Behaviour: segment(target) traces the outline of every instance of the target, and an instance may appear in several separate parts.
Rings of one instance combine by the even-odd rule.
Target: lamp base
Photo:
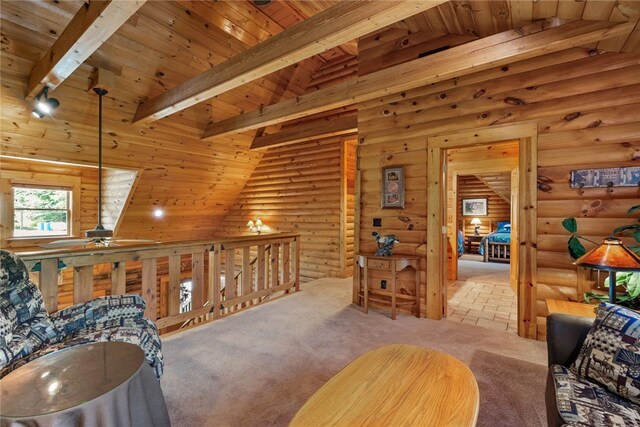
[[[479,234],[479,226],[475,226],[474,231],[474,235],[478,236]]]

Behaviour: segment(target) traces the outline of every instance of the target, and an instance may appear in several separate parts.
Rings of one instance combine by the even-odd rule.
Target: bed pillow
[[[497,232],[502,233],[510,233],[511,231],[511,226],[510,222],[498,222],[497,225]]]
[[[572,366],[572,370],[577,374],[599,383],[612,392],[640,404],[640,313],[621,306],[604,303],[600,303],[596,319],[584,342],[577,359]]]

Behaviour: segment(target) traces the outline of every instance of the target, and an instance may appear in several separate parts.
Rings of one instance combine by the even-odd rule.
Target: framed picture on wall
[[[462,216],[487,216],[487,198],[480,198],[478,199],[462,199]]]
[[[404,168],[401,166],[396,166],[394,167],[386,167],[382,169],[382,193],[381,208],[404,208]]]

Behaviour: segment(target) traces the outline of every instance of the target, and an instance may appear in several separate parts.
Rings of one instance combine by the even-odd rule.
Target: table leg
[[[364,271],[364,279],[363,288],[364,302],[363,306],[364,306],[363,310],[365,314],[368,314],[368,269],[366,265],[365,264]]]
[[[395,261],[394,263],[393,261],[392,270],[391,294],[391,319],[394,320],[396,319],[396,287],[397,277]]]
[[[420,262],[416,260],[415,273],[416,295],[416,315],[419,319],[420,317],[420,271],[419,266]]]

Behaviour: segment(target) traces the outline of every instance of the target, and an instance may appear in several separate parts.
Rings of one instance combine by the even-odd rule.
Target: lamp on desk
[[[623,244],[621,240],[611,236],[603,240],[602,244],[595,248],[576,260],[574,264],[578,266],[601,270],[609,271],[609,303],[615,303],[616,297],[616,272],[640,271],[640,258]]]
[[[475,226],[474,229],[474,235],[479,235],[479,230],[481,222],[482,221],[478,218],[473,218],[470,223],[471,224]]]

